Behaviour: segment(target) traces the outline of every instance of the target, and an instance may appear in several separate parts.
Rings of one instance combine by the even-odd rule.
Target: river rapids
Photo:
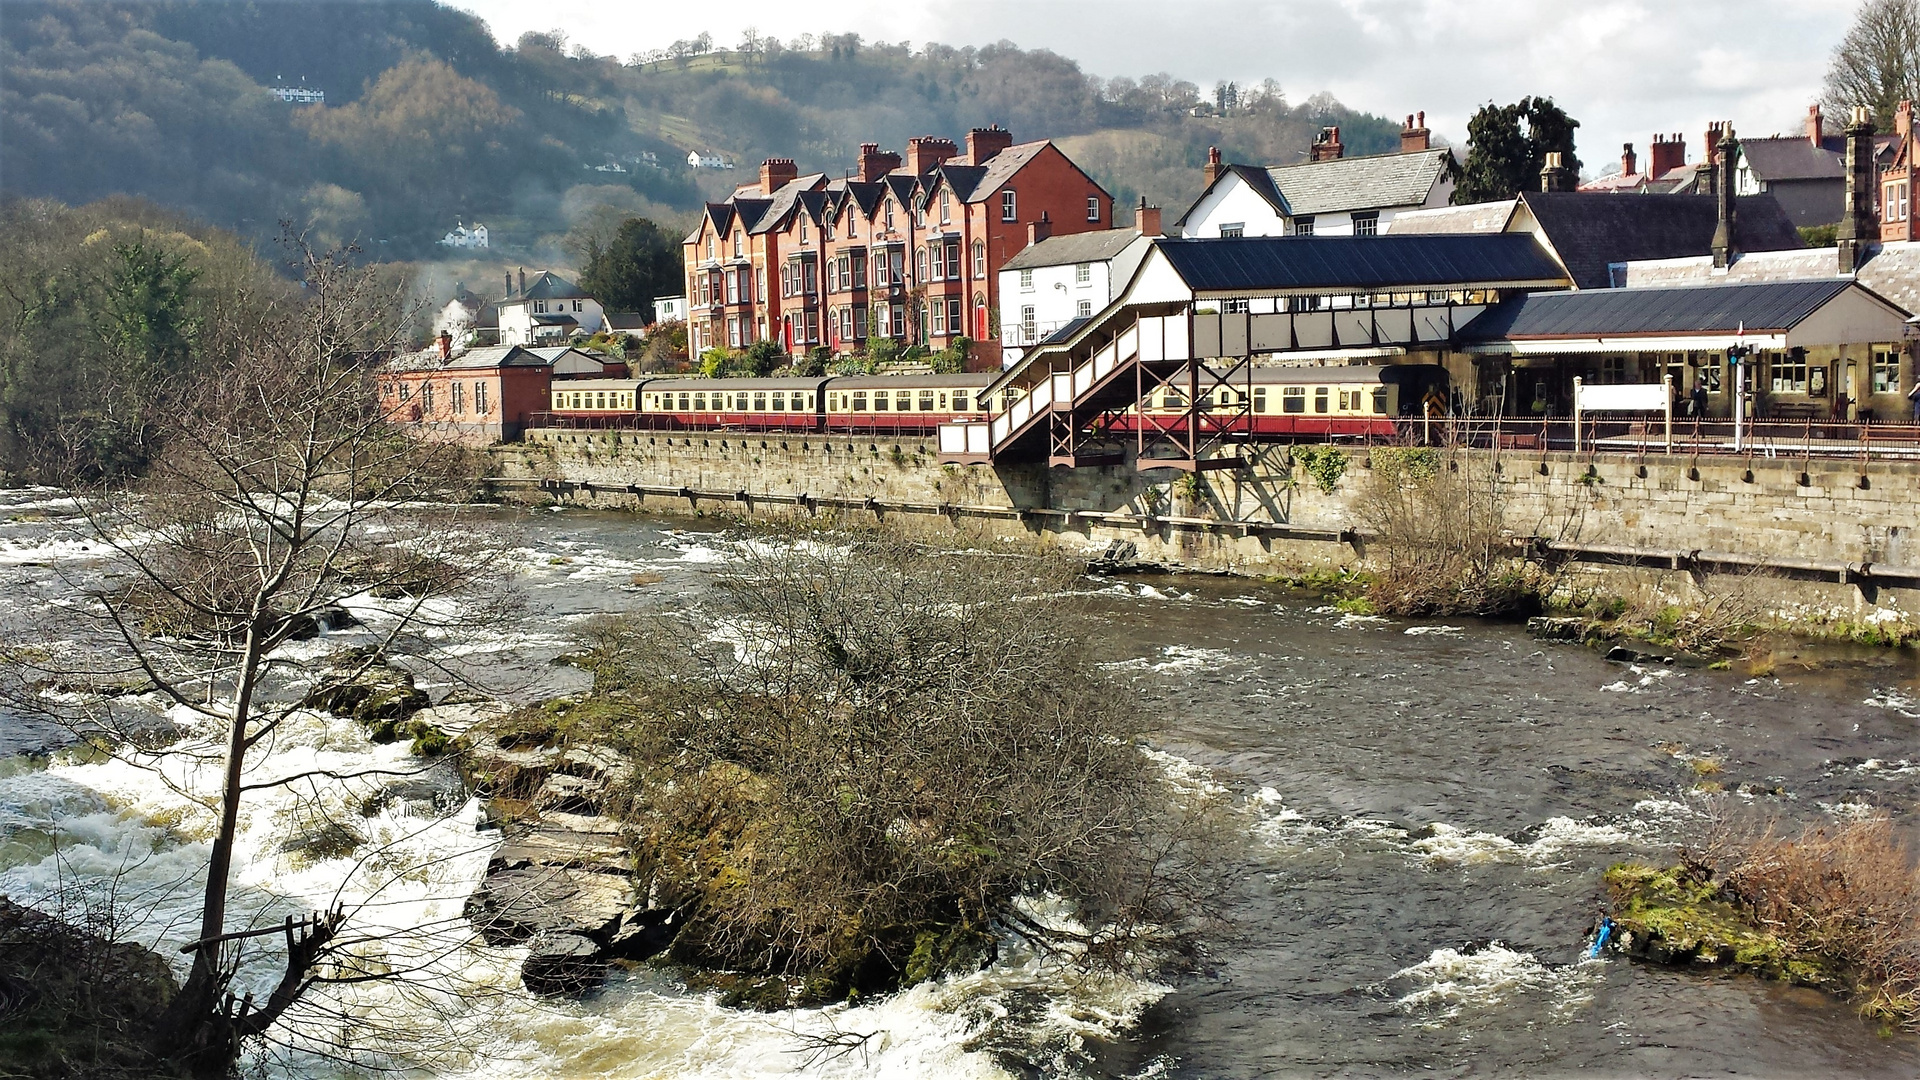
[[[1212,1077],[1433,1075],[1906,1076],[1920,1075],[1920,1039],[1879,1034],[1843,1004],[1810,991],[1586,957],[1604,866],[1626,857],[1666,859],[1712,815],[1733,812],[1802,821],[1888,811],[1904,828],[1920,795],[1920,695],[1911,653],[1861,654],[1759,678],[1661,663],[1615,664],[1580,646],[1539,644],[1517,627],[1348,616],[1282,589],[1228,578],[1099,579],[1103,659],[1156,720],[1155,756],[1176,782],[1224,790],[1242,826],[1225,929],[1202,970],[1167,984],[1079,972],[1008,946],[994,966],[867,1004],[764,1014],[728,1010],[650,968],[626,972],[585,1002],[537,1000],[517,987],[519,950],[476,944],[460,915],[497,839],[455,779],[434,771],[385,788],[311,780],[289,794],[263,793],[243,815],[233,925],[265,923],[342,903],[366,937],[364,963],[405,972],[403,980],[323,992],[290,1025],[253,1065],[272,1077],[360,1077],[364,1065],[439,1077]],[[58,728],[0,713],[0,895],[72,915],[111,906],[118,932],[172,955],[192,935],[211,815],[182,793],[212,789],[212,765],[111,760],[74,747]],[[515,525],[529,604],[513,621],[449,641],[444,659],[514,701],[580,689],[579,672],[550,663],[583,618],[698,603],[726,546],[704,523],[567,510],[537,513]],[[95,560],[57,492],[0,492],[0,625],[18,625],[24,603]],[[313,715],[285,735],[264,769],[276,774],[411,769],[404,744],[375,747],[351,721]],[[303,844],[317,817],[354,822],[351,851]],[[319,658],[371,631],[350,629],[286,647]],[[270,985],[275,949],[251,949],[240,982]],[[333,1037],[362,1046],[366,1061],[342,1064],[323,1051]]]

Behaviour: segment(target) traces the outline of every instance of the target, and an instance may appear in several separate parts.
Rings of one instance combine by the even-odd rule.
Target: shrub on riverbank
[[[154,1024],[178,989],[165,959],[138,945],[120,943],[0,898],[0,1074],[8,1077],[69,1078],[154,1076],[162,1071],[147,1050]]]
[[[1362,531],[1368,538],[1368,556],[1375,568],[1366,596],[1379,613],[1404,616],[1471,615],[1507,616],[1532,614],[1542,609],[1555,584],[1551,569],[1526,558],[1526,552],[1515,545],[1497,472],[1430,447],[1385,447],[1371,451],[1371,469],[1354,508]]]
[[[1630,935],[1629,950],[1664,962],[1717,964],[1846,994],[1856,1000],[1867,1015],[1904,1028],[1920,1028],[1920,879],[1911,850],[1885,818],[1812,827],[1790,838],[1769,830],[1721,859],[1697,859],[1668,871],[1627,863],[1610,868],[1605,875],[1614,918]]]
[[[1196,850],[1206,835],[1201,793],[1183,799],[1141,750],[1142,718],[1090,658],[1091,625],[1074,592],[1077,565],[970,553],[938,553],[874,534],[834,547],[792,536],[752,542],[724,581],[722,609],[697,616],[604,620],[592,629],[583,663],[596,674],[595,699],[618,704],[594,740],[619,747],[637,768],[630,813],[640,890],[682,913],[669,958],[720,975],[730,1002],[766,1006],[842,999],[985,964],[1003,931],[1095,963],[1124,967],[1184,948],[1217,897]],[[1040,919],[1031,905],[1043,895],[1065,899],[1072,919]]]

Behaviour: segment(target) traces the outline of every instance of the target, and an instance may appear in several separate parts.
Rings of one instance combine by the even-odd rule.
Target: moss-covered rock
[[[1809,986],[1840,990],[1842,984],[1824,958],[1801,954],[1789,941],[1761,926],[1741,906],[1729,901],[1707,872],[1697,867],[1682,865],[1664,869],[1641,864],[1623,863],[1609,867],[1603,878],[1609,896],[1611,916],[1618,928],[1617,945],[1629,954],[1662,963],[1681,965],[1712,965]]]

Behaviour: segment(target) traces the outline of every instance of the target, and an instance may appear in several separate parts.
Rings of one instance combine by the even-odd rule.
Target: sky
[[[1576,147],[1590,175],[1618,160],[1622,142],[1633,142],[1643,161],[1653,133],[1685,134],[1689,161],[1697,160],[1707,123],[1729,119],[1743,136],[1798,132],[1859,0],[1235,0],[916,0],[732,0],[715,8],[689,3],[608,4],[600,0],[449,0],[480,15],[504,44],[526,31],[559,29],[594,52],[623,57],[709,32],[717,45],[734,45],[748,26],[787,41],[803,33],[858,32],[867,41],[984,45],[1001,39],[1070,56],[1090,75],[1135,77],[1163,70],[1209,90],[1220,79],[1248,85],[1272,77],[1296,103],[1324,89],[1352,108],[1397,118],[1422,110],[1435,134],[1464,146],[1467,119],[1480,104],[1549,95],[1582,123]]]

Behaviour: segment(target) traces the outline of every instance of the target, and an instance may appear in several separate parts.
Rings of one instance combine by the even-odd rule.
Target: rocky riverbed
[[[1920,797],[1920,691],[1910,654],[1888,651],[1838,667],[1718,672],[1535,640],[1523,628],[1347,615],[1286,590],[1245,581],[1158,576],[1100,580],[1105,659],[1161,721],[1155,749],[1173,774],[1232,794],[1248,844],[1234,859],[1230,925],[1203,972],[1172,985],[1085,975],[1008,947],[991,967],[860,1005],[745,1013],[666,969],[617,959],[614,940],[647,905],[619,871],[618,817],[593,803],[606,766],[496,745],[491,782],[513,786],[525,808],[475,798],[450,768],[414,754],[412,732],[380,744],[368,723],[319,711],[283,738],[286,768],[379,766],[393,775],[308,798],[352,835],[301,847],[317,823],[306,805],[263,803],[242,822],[241,919],[270,922],[340,898],[363,927],[393,931],[384,962],[415,970],[405,993],[377,986],[328,992],[327,1006],[351,1011],[388,1062],[446,1077],[751,1076],[1364,1076],[1408,1072],[1499,1075],[1911,1076],[1920,1071],[1920,1044],[1879,1032],[1826,994],[1771,981],[1707,978],[1614,957],[1584,958],[1608,865],[1629,858],[1662,863],[1707,815],[1736,810],[1803,822],[1886,810],[1904,830]],[[198,782],[190,771],[161,776],[52,746],[62,735],[12,718],[0,724],[0,894],[50,904],[64,881],[114,882],[142,911],[122,931],[171,957],[187,924],[180,885],[205,858],[205,820],[173,788]],[[528,612],[447,646],[443,661],[513,708],[583,691],[583,673],[554,663],[580,622],[604,611],[670,609],[699,601],[723,546],[699,524],[565,510],[521,524]],[[34,583],[50,586],[86,562],[50,495],[0,505],[0,620]],[[441,703],[457,688],[425,669],[413,675],[431,708],[412,717],[457,740],[487,707]],[[258,1066],[274,1076],[345,1076],[334,1063],[294,1046],[265,1053]],[[364,631],[331,628],[286,648],[320,666]],[[592,994],[535,995],[522,984],[538,948],[561,991],[604,977]],[[241,977],[264,986],[277,972],[246,958]],[[468,914],[505,923],[474,942]]]

